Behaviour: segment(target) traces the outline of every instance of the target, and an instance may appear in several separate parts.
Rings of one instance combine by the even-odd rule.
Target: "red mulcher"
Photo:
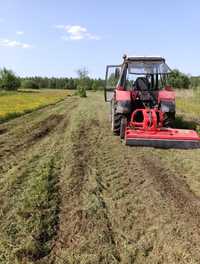
[[[135,146],[145,146],[165,148],[200,148],[200,138],[196,132],[192,130],[178,129],[174,128],[175,114],[175,93],[171,86],[167,85],[167,78],[170,73],[170,70],[166,63],[164,58],[158,57],[127,57],[125,54],[122,65],[111,65],[107,66],[106,77],[105,100],[111,102],[111,114],[112,130],[114,134],[119,135],[121,139],[124,139],[125,144]]]

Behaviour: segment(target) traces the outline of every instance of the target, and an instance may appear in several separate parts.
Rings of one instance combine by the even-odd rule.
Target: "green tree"
[[[21,83],[20,78],[17,77],[12,70],[9,70],[5,68],[4,67],[1,71],[0,69],[0,89],[8,90],[12,90],[10,91],[16,90],[20,87]]]
[[[22,88],[33,89],[39,89],[39,87],[38,83],[33,80],[24,80],[21,82],[21,86]]]
[[[190,87],[191,81],[190,83],[190,78],[186,75],[182,74],[181,80],[182,82],[182,86],[184,89],[188,89]]]
[[[52,89],[56,89],[56,78],[51,78],[49,84],[49,88]]]
[[[77,88],[77,84],[75,80],[76,79],[70,78],[67,83],[66,88],[69,89],[73,90]]]
[[[78,79],[77,94],[81,97],[87,97],[86,91],[88,83],[88,72],[86,68],[81,68],[83,69],[79,69],[77,72],[79,78]]]
[[[93,80],[92,86],[92,90],[95,91],[99,90],[98,89],[98,84],[97,80]]]
[[[180,71],[176,69],[172,71],[169,76],[168,82],[171,86],[175,88],[179,88],[188,89],[190,86],[190,78],[186,75],[180,72]]]

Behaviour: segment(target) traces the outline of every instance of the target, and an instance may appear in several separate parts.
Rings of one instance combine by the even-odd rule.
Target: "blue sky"
[[[29,75],[54,76],[76,76],[76,70],[81,67],[86,66],[92,77],[104,77],[105,64],[117,64],[121,62],[122,55],[125,53],[133,55],[160,55],[165,57],[171,68],[178,68],[182,71],[194,75],[200,75],[200,0],[170,0],[166,1],[158,0],[128,0],[124,1],[110,0],[72,0],[7,0],[1,1],[0,18],[0,67],[4,66],[13,69],[18,75],[25,76]]]

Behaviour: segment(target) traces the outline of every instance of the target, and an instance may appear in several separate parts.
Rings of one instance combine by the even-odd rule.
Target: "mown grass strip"
[[[50,253],[52,245],[52,239],[56,233],[56,227],[58,222],[59,200],[60,200],[58,190],[58,178],[60,167],[60,155],[59,151],[52,152],[54,153],[39,156],[35,155],[29,162],[27,169],[20,175],[14,175],[11,177],[17,177],[16,181],[12,181],[12,185],[1,193],[1,198],[3,202],[3,206],[1,211],[0,220],[1,239],[0,240],[0,263],[34,263]]]

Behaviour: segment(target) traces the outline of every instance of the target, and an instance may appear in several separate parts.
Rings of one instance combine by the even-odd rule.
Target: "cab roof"
[[[129,62],[148,62],[146,61],[151,62],[164,62],[165,64],[165,59],[163,57],[157,56],[130,56],[124,55],[123,57],[124,61]]]

